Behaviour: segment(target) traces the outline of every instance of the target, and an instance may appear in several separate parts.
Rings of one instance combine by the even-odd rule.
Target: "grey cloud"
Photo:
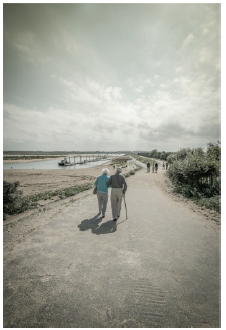
[[[170,124],[165,124],[158,127],[152,128],[153,129],[142,130],[140,133],[141,138],[150,140],[151,139],[160,139],[163,141],[173,138],[180,138],[182,133],[184,135],[186,132],[180,124],[172,123],[168,123]]]
[[[197,131],[183,127],[180,123],[176,123],[170,122],[171,123],[164,124],[158,127],[140,131],[140,137],[145,140],[156,140],[154,141],[160,140],[164,142],[172,140],[190,140],[193,145],[193,140],[198,138],[205,141],[216,141],[220,139],[220,126],[215,124],[211,125],[209,122],[209,125],[204,127],[199,128]]]

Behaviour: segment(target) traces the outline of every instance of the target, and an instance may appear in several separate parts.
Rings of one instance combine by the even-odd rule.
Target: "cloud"
[[[37,145],[43,145],[45,140],[48,146],[60,141],[60,136],[67,136],[67,145],[73,146],[75,141],[79,142],[79,146],[88,144],[90,135],[96,137],[91,139],[96,143],[108,139],[112,141],[117,145],[122,145],[122,141],[126,140],[128,135],[134,135],[128,142],[132,149],[132,142],[153,139],[157,140],[161,137],[162,142],[167,140],[171,141],[181,137],[182,140],[188,138],[189,134],[197,137],[206,136],[204,127],[209,127],[210,122],[217,127],[219,123],[219,114],[214,110],[219,99],[218,90],[214,94],[212,90],[212,81],[203,76],[199,81],[195,81],[189,77],[181,77],[174,80],[174,84],[178,90],[179,98],[173,96],[168,85],[160,84],[160,89],[154,91],[152,95],[146,94],[145,88],[151,85],[145,81],[140,80],[140,96],[134,103],[126,99],[124,90],[119,86],[107,86],[89,78],[80,83],[62,78],[57,78],[62,85],[61,92],[67,100],[67,108],[62,107],[50,106],[43,111],[16,107],[9,104],[4,104],[4,139],[8,142],[11,138],[9,132],[14,131],[15,142],[22,137],[27,141],[27,137]],[[208,136],[216,139],[217,129]],[[135,81],[132,85],[133,89]]]
[[[190,47],[193,42],[195,38],[193,34],[191,33],[190,33],[183,42],[182,46],[181,47],[181,51],[184,52],[189,48],[187,47]]]
[[[219,5],[214,4],[4,4],[4,76],[4,100],[3,104],[4,124],[4,149],[21,149],[32,148],[49,150],[64,149],[93,150],[98,145],[110,150],[150,148],[149,139],[160,148],[173,150],[184,143],[203,144],[212,140],[218,135],[220,119],[220,56]]]

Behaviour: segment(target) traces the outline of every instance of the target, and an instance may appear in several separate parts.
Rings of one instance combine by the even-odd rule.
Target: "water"
[[[64,170],[77,169],[88,168],[96,166],[101,165],[109,161],[109,160],[104,159],[97,161],[92,161],[85,164],[78,164],[70,166],[59,166],[58,163],[61,159],[55,159],[51,160],[47,160],[39,161],[35,162],[33,161],[22,163],[3,163],[3,170],[6,169],[27,169],[46,170],[59,169]],[[80,161],[80,159],[75,159],[75,162]],[[71,158],[71,162],[73,162],[75,158]]]
[[[33,156],[31,157],[38,156],[48,156],[48,153],[47,155],[43,154],[3,154],[3,157],[18,157],[27,156],[25,157],[29,156]],[[52,154],[50,155],[53,156],[61,157],[61,156],[62,155],[57,154],[56,155]],[[63,158],[64,156],[63,154],[62,156]]]

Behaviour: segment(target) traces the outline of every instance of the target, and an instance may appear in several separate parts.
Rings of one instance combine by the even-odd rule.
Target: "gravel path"
[[[46,211],[38,213],[4,224],[4,327],[86,328],[95,327],[109,328],[114,327],[152,328],[159,327],[194,327],[199,328],[220,327],[220,228],[218,222],[209,219],[201,211],[173,195],[168,188],[162,186],[166,179],[160,170],[158,174],[146,173],[146,169],[143,169],[127,179],[128,185],[126,200],[128,212],[127,221],[124,205],[120,219],[116,223],[112,221],[110,202],[104,220],[97,216],[97,201],[91,190],[78,194],[76,198],[57,203]]]

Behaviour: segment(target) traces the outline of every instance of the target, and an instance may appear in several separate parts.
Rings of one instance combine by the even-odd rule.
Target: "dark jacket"
[[[107,186],[111,186],[111,188],[122,188],[125,192],[127,189],[127,184],[125,180],[124,176],[118,173],[115,174],[111,176],[110,177],[110,178],[107,183]]]

